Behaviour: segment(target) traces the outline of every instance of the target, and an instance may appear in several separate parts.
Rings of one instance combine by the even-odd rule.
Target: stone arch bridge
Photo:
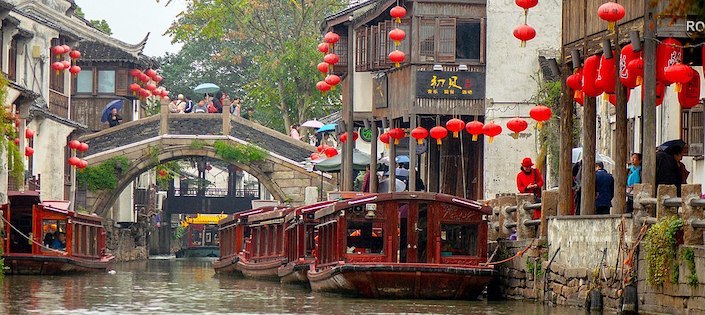
[[[122,170],[116,189],[93,193],[88,191],[87,200],[87,208],[104,217],[112,206],[123,189],[129,185],[137,176],[163,162],[190,157],[209,157],[222,160],[212,145],[217,141],[225,141],[235,144],[253,144],[267,151],[266,160],[247,164],[228,161],[256,177],[277,201],[294,205],[303,204],[305,187],[310,186],[318,187],[322,185],[324,190],[331,190],[336,182],[331,175],[307,170],[300,162],[317,149],[309,144],[291,138],[283,134],[239,117],[233,117],[224,109],[225,114],[172,114],[163,106],[160,114],[147,118],[125,123],[102,131],[81,137],[79,140],[89,144],[89,150],[83,154],[83,158],[92,166],[118,156],[127,157],[130,162],[129,170]]]

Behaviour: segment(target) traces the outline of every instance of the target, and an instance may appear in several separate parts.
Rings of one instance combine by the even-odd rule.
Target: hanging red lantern
[[[152,91],[152,95],[161,97],[163,92],[163,88],[157,88]]]
[[[330,85],[332,89],[334,89],[336,85],[340,83],[341,82],[341,78],[339,76],[332,74],[331,74],[327,76],[324,81],[329,85]]]
[[[581,92],[578,96],[574,98],[575,102],[581,105],[581,106],[584,105],[584,100],[585,94]]]
[[[159,75],[156,75],[153,79],[154,81],[158,83],[162,81],[163,79],[163,77]]]
[[[448,136],[448,131],[445,127],[441,126],[437,126],[430,129],[430,136],[434,139],[436,139],[437,145],[441,145],[442,143],[442,139],[443,139]]]
[[[75,150],[79,148],[81,143],[77,140],[73,140],[69,142],[68,145],[70,149]]]
[[[72,50],[69,54],[70,58],[72,58],[74,60],[79,59],[81,56],[81,52],[77,50]]]
[[[526,46],[526,42],[536,37],[536,32],[534,28],[526,24],[522,24],[524,25],[517,26],[513,31],[513,33],[514,37],[515,37],[521,41],[520,47],[524,47]]]
[[[89,149],[89,145],[86,143],[81,142],[78,148],[76,149],[80,152],[85,152]]]
[[[670,85],[674,81],[669,81],[665,74],[667,68],[678,63],[682,62],[682,46],[681,42],[673,38],[667,38],[658,44],[656,55],[656,74],[657,80],[662,82],[666,85]]]
[[[154,70],[150,68],[151,69],[146,70],[145,73],[148,77],[153,78],[157,75],[157,72]]]
[[[407,13],[407,11],[404,7],[400,6],[396,6],[390,9],[390,15],[397,23],[401,23],[401,19],[405,17]]]
[[[86,160],[80,160],[79,164],[79,168],[84,169],[87,167],[88,163]]]
[[[616,106],[617,103],[616,98],[616,94],[609,94],[609,101],[612,105]],[[626,93],[626,101],[628,102],[630,98],[631,90],[627,90]]]
[[[423,144],[423,140],[428,137],[429,133],[427,129],[419,126],[415,128],[410,132],[410,136],[415,139],[416,139],[419,145]]]
[[[340,36],[337,34],[333,32],[329,32],[324,35],[324,41],[332,46],[340,40]]]
[[[595,81],[595,86],[601,90],[608,94],[615,94],[616,76],[616,58],[607,58],[603,54],[600,59],[600,63],[598,69],[598,75]],[[614,50],[613,55],[614,57]]]
[[[35,132],[32,130],[28,128],[26,128],[25,131],[25,138],[27,139],[31,139],[35,136]]]
[[[526,120],[517,117],[510,120],[506,124],[508,129],[514,132],[514,136],[513,134],[514,139],[517,139],[519,134],[520,133],[528,128],[528,124]]]
[[[20,142],[20,139],[19,138],[15,138],[14,141],[15,146],[19,146]]]
[[[70,46],[64,44],[64,45],[60,46],[62,47],[62,54],[65,54],[70,52],[71,50]]]
[[[59,45],[55,46],[54,45],[51,49],[52,54],[53,54],[57,56],[57,58],[60,58],[60,56],[63,52],[63,47]]]
[[[75,66],[71,66],[69,70],[70,73],[73,74],[74,77],[76,77],[79,72],[80,74],[81,69],[80,66],[74,65]]]
[[[493,138],[501,134],[502,132],[502,128],[500,125],[493,123],[495,122],[491,122],[489,123],[484,125],[483,128],[483,134],[489,137],[488,142],[489,143],[491,144],[493,142]]]
[[[544,121],[548,121],[551,117],[552,116],[552,112],[550,108],[546,106],[542,105],[538,105],[534,107],[529,111],[529,113],[530,117],[535,120],[537,121],[537,129],[541,129],[542,128],[542,124]]]
[[[594,55],[585,59],[584,63],[583,72],[583,87],[582,91],[589,97],[595,97],[603,93],[603,90],[598,87],[595,83],[598,75],[598,71],[600,60],[600,56]]]
[[[136,77],[140,76],[141,72],[139,69],[131,69],[129,72],[130,76],[134,77],[132,78],[138,78]]]
[[[538,0],[515,0],[516,5],[524,9],[525,15],[527,14],[528,9],[535,7],[538,3]]]
[[[63,69],[65,70],[69,70],[71,66],[71,61],[67,60],[62,61],[61,62],[63,65]]]
[[[151,94],[148,90],[141,88],[140,87],[139,94],[141,98],[146,98],[150,96],[151,96]]]
[[[76,166],[80,164],[80,159],[76,157],[70,157],[68,160],[68,164],[72,166]]]
[[[164,168],[161,168],[158,172],[158,176],[162,178],[163,178],[167,177],[168,173],[167,172]]]
[[[136,83],[132,83],[131,85],[130,83],[130,91],[132,91],[133,96],[136,96],[137,94],[141,88],[141,86],[140,85]]]
[[[598,9],[598,16],[602,19],[608,22],[608,30],[613,31],[615,27],[615,23],[621,19],[625,16],[625,10],[623,6],[617,3],[613,2],[608,2],[601,5]]]
[[[394,63],[397,68],[401,66],[400,65],[405,59],[405,53],[399,50],[395,50],[391,52],[388,57],[390,61]]]
[[[384,132],[379,136],[379,140],[384,143],[388,146],[389,146],[391,138],[388,132]]]
[[[169,96],[170,92],[168,90],[164,89],[165,90],[162,90],[161,96],[165,98],[167,98]]]
[[[635,83],[637,87],[638,86],[642,85],[643,81],[644,67],[644,61],[642,57],[641,56],[629,62],[627,66],[627,70],[629,74],[630,78],[632,76],[634,76],[636,81]]]
[[[326,73],[327,75],[330,66],[329,64],[325,62],[322,62],[317,65],[317,67],[318,71],[325,75]]]
[[[400,143],[398,142],[406,136],[406,135],[405,131],[401,128],[393,128],[388,132],[389,136],[395,140],[394,143],[396,144],[395,145]]]
[[[31,147],[25,147],[25,151],[24,155],[28,157],[31,157],[34,153],[34,149]]]
[[[318,160],[320,158],[320,154],[318,153],[313,153],[310,155],[310,159],[313,161]]]
[[[620,81],[626,88],[632,89],[639,85],[638,79],[640,75],[636,71],[631,73],[629,66],[630,63],[641,58],[641,52],[634,52],[632,44],[629,44],[624,46],[621,50],[620,58],[619,63],[619,75]]]
[[[389,32],[389,38],[394,41],[395,46],[399,46],[402,40],[404,40],[406,36],[405,32],[401,29],[395,28]]]
[[[566,81],[566,85],[575,92],[573,97],[574,99],[578,97],[578,94],[582,94],[582,85],[583,87],[582,79],[583,81],[582,72],[582,68],[578,68],[573,74],[567,77]]]
[[[316,84],[316,88],[323,93],[324,93],[330,90],[331,88],[331,86],[324,81],[320,81]]]
[[[52,63],[51,67],[56,71],[56,75],[59,75],[60,73],[60,71],[64,70],[64,64],[61,62],[57,61],[57,62]]]
[[[339,57],[337,54],[333,53],[330,53],[324,56],[324,61],[330,65],[332,66],[338,63],[339,61]]]
[[[483,123],[478,121],[479,120],[473,120],[475,121],[468,122],[465,127],[466,131],[470,134],[472,135],[472,141],[477,141],[479,135],[483,134],[483,129],[484,125]]]
[[[140,80],[144,83],[146,83],[150,81],[152,79],[149,76],[144,73],[143,73],[141,74],[140,75]]]
[[[678,100],[680,105],[682,109],[689,109],[699,104],[700,102],[700,77],[697,71],[691,68],[692,74],[692,79],[683,85],[681,90],[678,94]]]
[[[324,152],[325,152],[326,157],[330,158],[331,157],[338,155],[338,150],[332,147],[328,147]]]
[[[157,86],[155,84],[151,83],[150,83],[145,86],[145,88],[149,91],[155,91],[153,90],[157,89]]]
[[[339,140],[343,143],[345,143],[347,140],[347,132],[340,135]],[[359,137],[359,134],[357,132],[353,132],[353,141],[357,141]]]
[[[675,88],[676,93],[681,91],[681,86],[691,80],[693,75],[693,70],[691,67],[678,62],[666,68],[664,73],[665,77],[668,81],[676,83]]]
[[[459,132],[463,130],[465,126],[465,122],[459,119],[455,118],[453,118],[446,123],[446,129],[453,133],[453,138],[458,138],[459,134]]]
[[[324,54],[327,54],[329,51],[329,45],[326,43],[319,43],[317,47],[318,51]]]

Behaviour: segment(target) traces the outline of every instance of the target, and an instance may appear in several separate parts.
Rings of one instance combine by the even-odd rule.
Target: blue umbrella
[[[111,114],[112,109],[114,108],[120,111],[123,106],[123,100],[113,100],[107,104],[102,113],[101,120],[102,124],[103,123],[107,122]]]
[[[193,91],[199,94],[214,93],[219,91],[220,87],[212,83],[205,83],[198,85]]]
[[[319,128],[316,132],[319,133],[324,132],[335,131],[337,124],[326,124]]]
[[[410,161],[408,156],[404,155],[400,155],[395,158],[396,163],[409,163]]]

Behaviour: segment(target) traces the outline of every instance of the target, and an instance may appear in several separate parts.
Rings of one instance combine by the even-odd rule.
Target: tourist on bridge
[[[118,111],[116,108],[112,108],[111,113],[109,119],[108,118],[109,127],[113,127],[118,126],[123,119],[118,113]]]
[[[604,163],[601,161],[597,161],[595,165],[596,170],[595,181],[596,188],[595,190],[596,194],[595,205],[596,209],[595,214],[609,214],[611,206],[611,201],[614,196],[614,179],[611,174],[604,170]]]
[[[240,98],[235,96],[231,104],[230,111],[232,115],[237,116],[241,116],[241,109]]]
[[[543,178],[539,170],[533,167],[533,163],[531,158],[527,157],[522,160],[520,172],[517,175],[516,182],[517,180],[517,186],[519,193],[532,193],[536,203],[541,202],[541,189],[544,183]],[[536,219],[540,218],[541,210],[534,210],[533,218]]]
[[[290,129],[290,136],[295,139],[297,140],[301,140],[301,137],[299,131],[299,124],[293,124]]]
[[[627,181],[627,205],[626,213],[633,213],[633,198],[634,200],[633,191],[634,185],[641,183],[641,173],[642,165],[641,167],[642,154],[638,153],[633,153],[631,157],[631,167],[630,165]]]
[[[201,99],[194,107],[193,112],[196,113],[207,113],[208,111],[208,109],[204,101],[202,100]]]
[[[193,111],[194,107],[194,103],[192,99],[190,97],[186,96],[185,99],[185,106],[183,112],[186,113],[190,113]]]
[[[216,108],[218,114],[223,112],[223,102],[222,104],[223,93],[219,91],[218,90],[212,100],[212,103],[215,108]]]
[[[168,109],[170,113],[179,113],[180,111],[177,104],[177,100],[172,100],[168,105]]]
[[[248,107],[245,113],[241,114],[242,118],[249,120],[253,120],[254,116],[254,110],[252,107]]]

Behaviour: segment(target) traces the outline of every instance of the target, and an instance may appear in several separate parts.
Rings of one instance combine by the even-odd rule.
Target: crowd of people
[[[219,91],[212,95],[210,94],[204,94],[203,98],[197,101],[193,100],[188,96],[184,96],[183,94],[179,94],[176,99],[170,101],[168,108],[170,113],[223,113],[224,104],[226,105],[230,105],[230,113],[235,116],[239,116],[249,120],[253,119],[254,109],[250,106],[242,113],[242,105],[239,97],[233,97],[231,101],[230,97],[227,94]]]

